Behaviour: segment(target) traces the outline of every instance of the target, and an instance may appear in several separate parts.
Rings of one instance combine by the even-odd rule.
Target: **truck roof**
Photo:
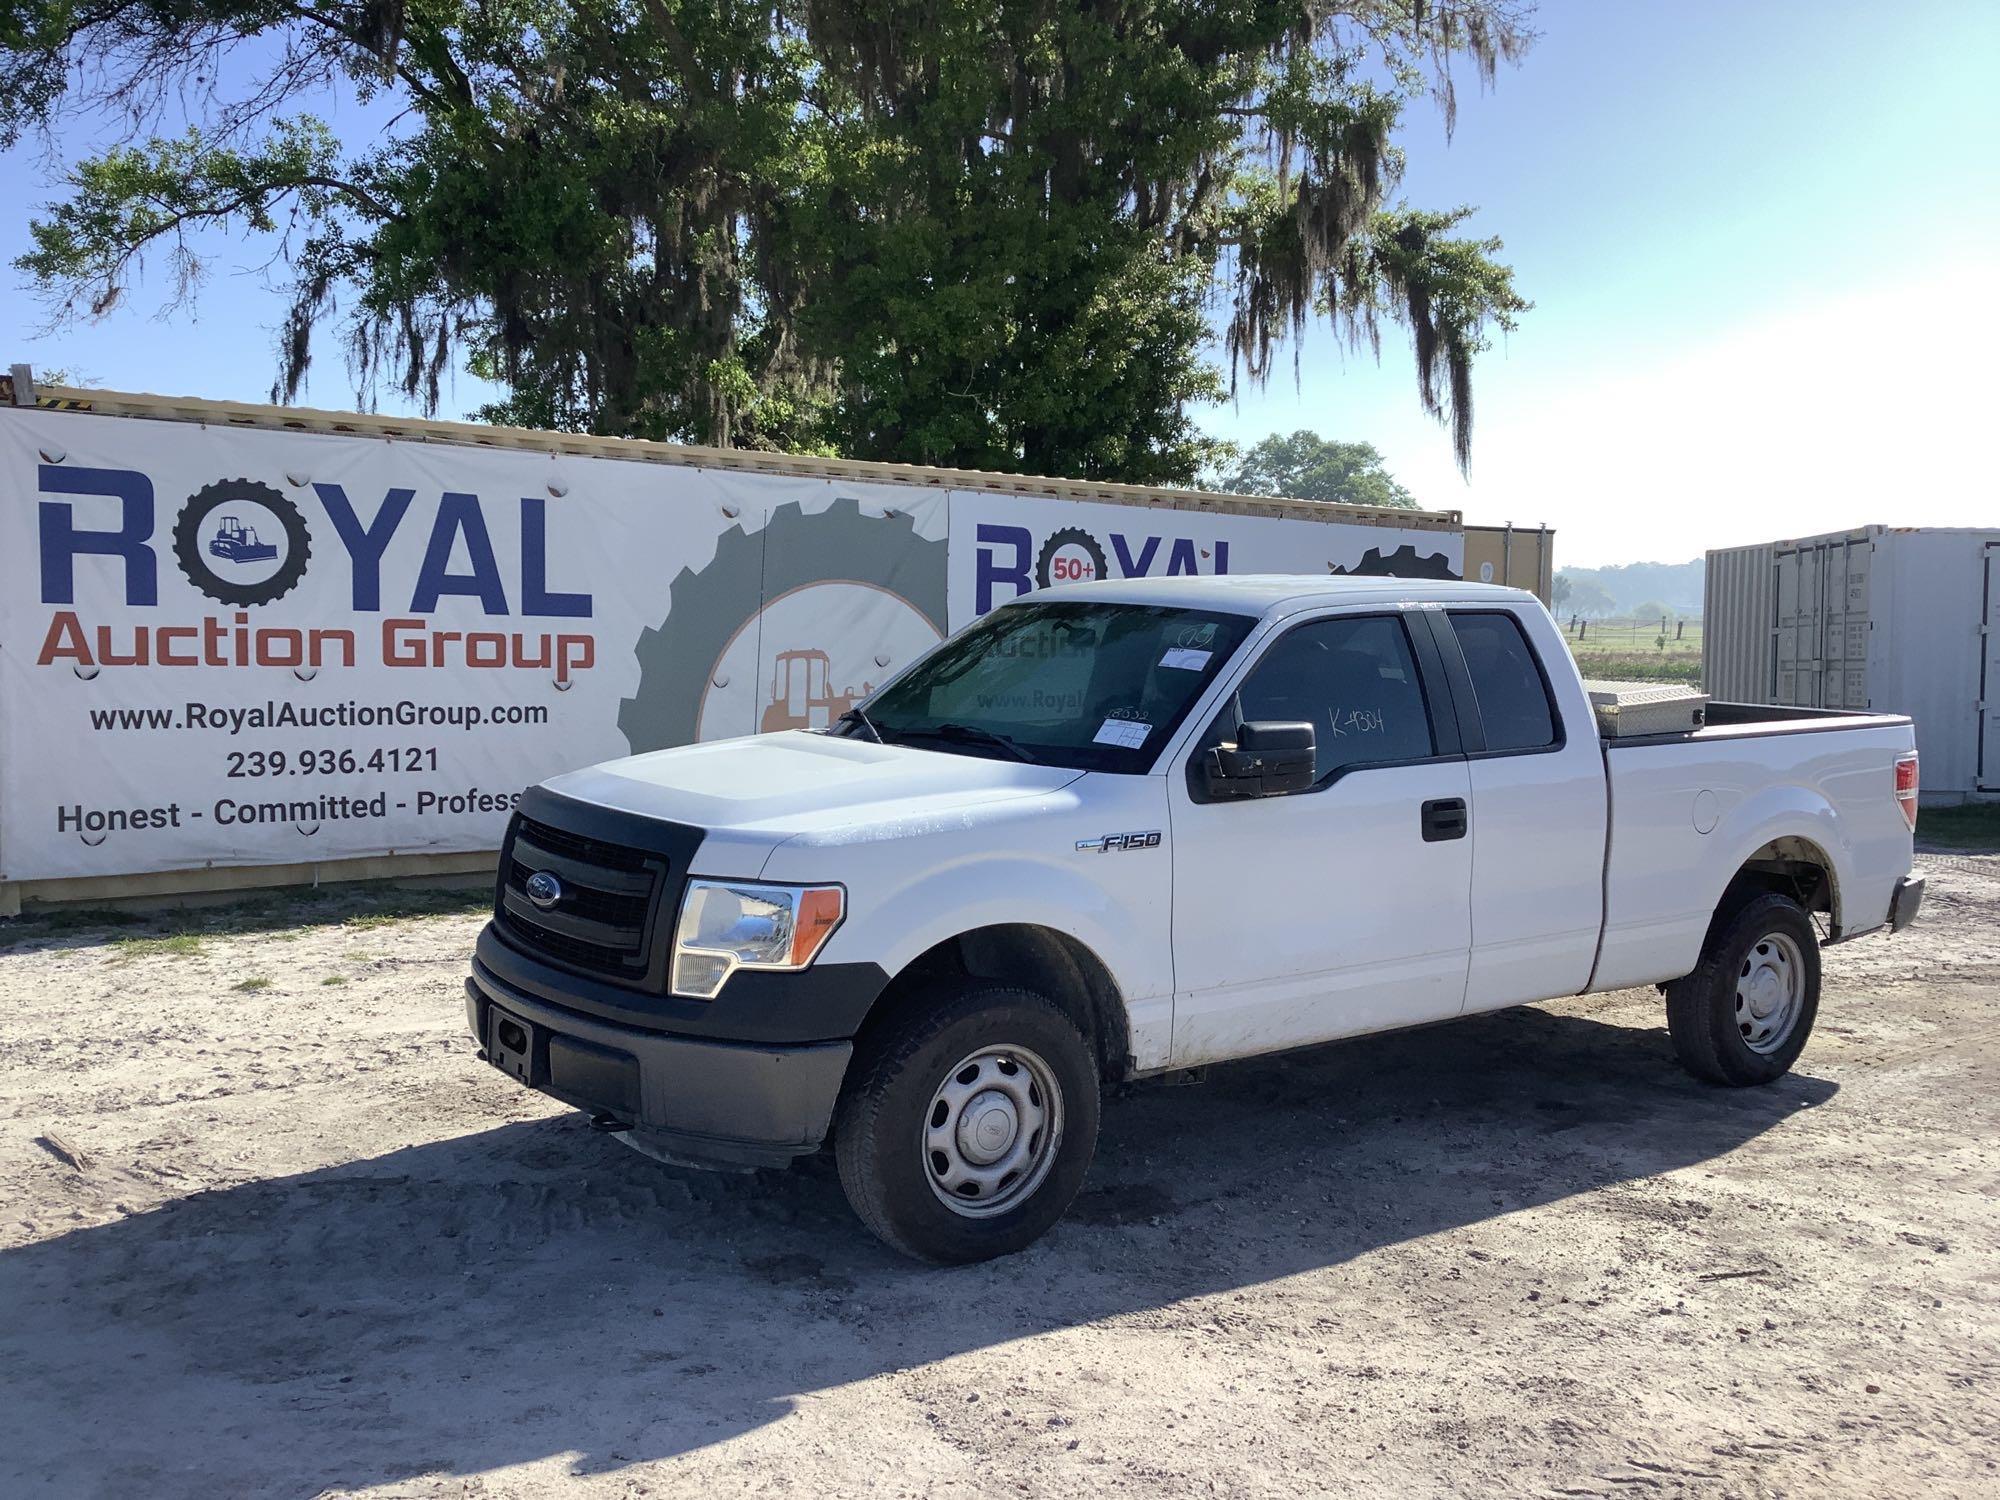
[[[1408,602],[1466,603],[1539,602],[1529,591],[1487,583],[1371,575],[1234,574],[1110,579],[1056,586],[1036,593],[1031,598],[1087,598],[1109,602],[1151,604],[1261,615],[1292,605],[1401,603]]]

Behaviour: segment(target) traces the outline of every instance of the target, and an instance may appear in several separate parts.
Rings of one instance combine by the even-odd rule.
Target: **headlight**
[[[808,966],[844,916],[844,893],[839,886],[780,886],[743,882],[692,880],[686,889],[677,929],[671,986],[677,996],[712,1000],[734,969],[798,970]]]

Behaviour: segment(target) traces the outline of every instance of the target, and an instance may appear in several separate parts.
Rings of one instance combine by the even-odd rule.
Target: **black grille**
[[[518,819],[516,837],[548,852],[607,869],[631,872],[641,871],[658,861],[643,851],[595,839],[524,817]]]
[[[659,855],[592,838],[520,816],[511,835],[496,911],[496,923],[516,945],[573,968],[633,980],[644,978],[649,965],[655,905],[668,867]],[[530,876],[545,871],[562,883],[562,897],[550,908],[536,907],[525,891]]]

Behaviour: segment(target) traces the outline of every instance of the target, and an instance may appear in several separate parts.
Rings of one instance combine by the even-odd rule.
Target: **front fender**
[[[1046,928],[1070,937],[1095,954],[1126,1004],[1135,1050],[1143,1055],[1156,1029],[1163,1045],[1170,1035],[1174,979],[1171,938],[1171,850],[1161,778],[1088,774],[1057,793],[963,812],[802,836],[779,846],[765,866],[765,878],[804,882],[837,880],[847,888],[847,915],[822,954],[827,963],[873,962],[894,976],[940,943],[978,929],[1017,924]],[[1078,848],[1111,834],[1160,833],[1159,842],[1098,852]]]
[[[829,956],[866,952],[893,976],[938,943],[979,928],[1015,924],[1046,927],[1073,937],[1097,955],[1127,1000],[1172,994],[1172,979],[1163,903],[1148,912],[1132,890],[1112,894],[1103,883],[1080,870],[1022,856],[986,856],[911,877],[892,889],[871,888],[866,903],[851,902],[849,918],[829,947]],[[1147,851],[1164,874],[1167,864],[1164,850]],[[1148,856],[1127,856],[1128,866]]]

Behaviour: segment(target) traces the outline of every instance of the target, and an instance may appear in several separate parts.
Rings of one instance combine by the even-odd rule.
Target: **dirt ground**
[[[1714,1091],[1677,1070],[1651,990],[1596,997],[1218,1070],[1199,1088],[1145,1088],[1109,1106],[1093,1177],[1071,1216],[1029,1253],[970,1270],[921,1269],[880,1248],[849,1216],[829,1167],[730,1178],[660,1167],[480,1064],[462,1028],[461,975],[480,916],[465,899],[413,917],[408,893],[229,908],[134,926],[42,921],[0,925],[0,1495],[868,1495],[1995,1495],[2000,1475],[2000,856],[1931,857],[1931,899],[1916,931],[1830,950],[1821,1023],[1795,1075],[1768,1090]]]

